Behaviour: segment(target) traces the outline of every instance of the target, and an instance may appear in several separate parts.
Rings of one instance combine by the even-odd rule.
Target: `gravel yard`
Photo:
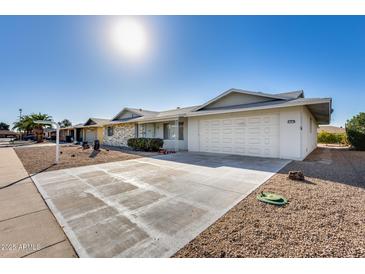
[[[174,255],[176,257],[365,257],[365,152],[353,151],[342,148],[317,148],[305,161],[292,162],[232,209],[220,219]],[[257,201],[255,196],[262,191],[272,191],[286,196],[290,203],[283,207],[278,207]],[[288,170],[302,170],[306,177],[306,182],[292,181],[287,178]]]
[[[81,146],[71,145],[67,146],[63,145],[60,149],[61,153],[60,157],[60,161],[58,165],[54,165],[55,157],[55,146],[31,147],[22,147],[14,149],[19,157],[28,173],[33,174],[44,170],[49,171],[81,166],[98,164],[103,163],[128,160],[152,155],[156,155],[156,153],[132,152],[126,152],[116,149],[105,149],[103,148],[99,151],[93,151],[92,148],[83,150]]]

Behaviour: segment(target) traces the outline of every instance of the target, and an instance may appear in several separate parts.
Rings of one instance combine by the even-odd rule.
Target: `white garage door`
[[[87,138],[84,140],[90,143],[93,143],[95,139],[96,140],[97,139],[96,134],[96,130],[92,129],[87,129],[86,131],[86,135],[85,137]]]
[[[200,150],[204,152],[208,152],[234,154],[270,157],[279,157],[279,117],[276,113],[270,115],[266,115],[231,118],[221,119],[201,120],[199,125],[200,137]]]

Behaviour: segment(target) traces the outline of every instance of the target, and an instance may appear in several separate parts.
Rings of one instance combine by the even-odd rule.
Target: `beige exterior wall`
[[[124,124],[113,125],[113,134],[112,136],[108,136],[108,126],[103,127],[103,143],[104,145],[115,146],[127,146],[127,143],[128,139],[137,137],[135,135],[136,130],[135,128],[135,124],[128,123],[124,123]]]
[[[97,130],[97,139],[99,140],[100,144],[103,144],[104,132],[104,128],[102,127],[98,127]]]

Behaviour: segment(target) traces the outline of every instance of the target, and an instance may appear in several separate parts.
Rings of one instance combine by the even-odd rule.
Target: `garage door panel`
[[[262,153],[261,154],[261,149],[260,147],[256,147],[252,146],[253,147],[249,147],[248,150],[248,155],[252,156],[261,155]]]
[[[254,124],[255,125],[259,123],[260,123],[261,117],[249,117],[248,120],[248,124],[250,125]]]
[[[257,156],[278,157],[279,153],[279,116],[274,114],[272,115],[261,115],[256,116],[219,119],[201,120],[199,125],[200,143],[200,151],[234,154]]]
[[[85,136],[86,138],[85,142],[86,141],[91,143],[94,142],[97,138],[96,130],[87,129],[86,132]]]

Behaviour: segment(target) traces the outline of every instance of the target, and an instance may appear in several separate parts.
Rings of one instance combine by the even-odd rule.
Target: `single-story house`
[[[60,133],[59,137],[61,142],[71,142],[71,137],[73,141],[74,140],[75,132],[74,134],[75,128],[74,126],[68,126],[70,127],[66,127],[60,128]]]
[[[102,144],[104,137],[104,125],[110,121],[109,119],[95,118],[89,118],[85,123],[79,124],[73,126],[62,128],[60,130],[60,141],[71,141],[80,142],[85,141],[91,144],[96,140],[99,140]]]
[[[111,121],[104,123],[104,137],[103,141],[104,145],[126,146],[129,138],[137,137],[160,138],[164,139],[164,148],[177,151],[181,150],[233,154],[302,160],[317,146],[317,129],[318,125],[330,124],[332,109],[332,98],[304,98],[303,90],[276,94],[248,91],[237,89],[231,89],[201,105],[164,111],[153,111],[131,108],[123,108]]]
[[[95,140],[99,140],[101,144],[102,143],[104,138],[104,125],[108,123],[110,119],[93,118],[89,118],[82,126],[78,126],[76,129],[81,129],[80,130],[80,136],[82,141],[85,141],[89,143],[93,143]],[[76,140],[77,138],[77,130],[76,131]]]
[[[55,139],[56,137],[56,129],[52,128],[44,128],[43,132],[44,134],[44,138],[47,139]]]
[[[2,129],[0,131],[0,138],[17,138],[21,135],[18,133],[13,131]]]

